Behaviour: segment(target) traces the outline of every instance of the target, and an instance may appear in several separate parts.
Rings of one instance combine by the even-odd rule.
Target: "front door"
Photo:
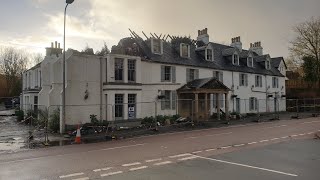
[[[240,98],[236,98],[236,112],[240,113]]]

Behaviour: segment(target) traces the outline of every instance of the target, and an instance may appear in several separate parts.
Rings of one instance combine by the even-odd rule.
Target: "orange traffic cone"
[[[78,125],[76,136],[75,141],[75,143],[81,143],[81,137],[80,126]]]

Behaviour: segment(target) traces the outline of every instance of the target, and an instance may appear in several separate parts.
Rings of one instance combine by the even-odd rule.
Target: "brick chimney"
[[[239,49],[240,53],[242,50],[242,44],[240,38],[240,36],[236,37],[235,37],[231,39],[231,45],[230,46],[234,47]]]
[[[62,55],[62,49],[60,47],[60,43],[57,43],[57,41],[53,42],[51,42],[51,47],[47,47],[46,50],[46,56],[56,55],[58,57],[61,53]]]
[[[256,53],[260,56],[264,55],[263,54],[263,49],[261,45],[261,43],[259,40],[258,42],[252,43],[250,43],[250,50]]]
[[[202,30],[198,30],[198,34],[197,41],[201,41],[205,44],[208,44],[209,42],[209,36],[207,32],[209,30],[206,28]]]

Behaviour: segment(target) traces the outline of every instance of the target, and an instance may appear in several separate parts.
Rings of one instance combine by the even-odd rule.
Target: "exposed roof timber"
[[[165,37],[165,41],[167,41],[167,38],[170,37],[172,39],[170,35],[168,34],[166,38]]]
[[[162,33],[161,33],[159,37],[159,39],[161,39]]]
[[[150,34],[154,39],[155,37],[151,32]]]
[[[142,31],[142,34],[147,38],[145,39],[149,39],[149,37],[147,37],[145,33]]]
[[[164,34],[164,36],[162,38],[163,41],[165,41],[166,34]]]
[[[157,37],[158,40],[159,38],[159,37],[156,33],[152,33]]]
[[[135,38],[137,38],[133,32],[130,28],[128,28],[131,34],[130,34],[132,38],[132,34]]]

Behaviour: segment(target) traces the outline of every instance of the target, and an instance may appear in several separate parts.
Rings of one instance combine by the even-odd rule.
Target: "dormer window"
[[[188,44],[181,43],[180,46],[180,56],[186,58],[190,58],[190,45]]]
[[[235,53],[234,55],[233,53],[232,60],[232,64],[235,65],[239,65],[239,55]]]
[[[206,57],[206,60],[211,61],[213,61],[213,50],[209,48],[205,50],[207,51],[205,53]]]
[[[249,67],[253,67],[253,57],[249,56],[247,59],[247,66]]]
[[[271,70],[270,60],[266,60],[268,61],[265,61],[265,68],[269,70],[270,68]]]
[[[162,41],[163,40],[159,39],[152,38],[151,41],[151,47],[152,53],[157,54],[162,54],[163,52],[163,46]]]

